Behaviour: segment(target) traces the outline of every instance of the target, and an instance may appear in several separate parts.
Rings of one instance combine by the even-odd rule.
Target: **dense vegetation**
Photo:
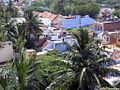
[[[29,10],[25,12],[24,16],[23,16],[26,20],[24,23],[20,24],[15,24],[10,20],[14,17],[19,17],[16,9],[12,4],[10,1],[9,6],[9,7],[2,4],[0,6],[0,41],[9,41],[13,42],[15,52],[18,53],[18,57],[13,58],[13,60],[12,60],[6,64],[2,65],[1,64],[0,73],[0,90],[91,90],[98,89],[102,87],[113,87],[103,78],[106,77],[110,77],[110,75],[115,76],[120,76],[120,71],[117,70],[112,68],[109,68],[109,66],[115,64],[115,63],[112,59],[108,58],[105,54],[100,52],[104,52],[103,48],[99,48],[99,40],[97,40],[93,37],[89,37],[88,33],[87,31],[82,29],[78,30],[77,34],[73,33],[74,38],[76,38],[77,42],[74,46],[70,48],[67,52],[61,55],[60,54],[60,52],[56,51],[56,50],[48,52],[47,57],[46,55],[40,56],[33,55],[32,57],[27,58],[24,53],[25,47],[30,48],[34,46],[33,43],[35,41],[30,39],[30,35],[33,34],[37,39],[37,35],[42,33],[42,30],[38,28],[42,25],[37,16],[32,14]],[[92,7],[91,4],[95,4],[93,3],[88,3],[90,2],[86,3]],[[59,55],[55,55],[55,54],[59,54]]]
[[[77,0],[79,1],[75,0],[77,1],[71,0],[44,0],[43,2],[39,1],[35,2],[33,2],[32,7],[31,5],[30,9],[38,11],[43,11],[45,9],[52,12],[57,13],[63,14],[64,15],[75,14],[79,14],[83,16],[86,15],[90,15],[90,16],[95,18],[96,16],[99,12],[100,7],[99,6],[97,3],[93,2],[89,2],[89,0],[87,1],[88,0],[81,1]]]
[[[95,18],[98,13],[99,13],[100,5],[104,4],[105,5],[108,7],[111,7],[120,8],[120,0],[47,0],[39,1],[39,0],[37,1],[32,3],[32,6],[29,8],[32,10],[39,11],[43,11],[45,10],[50,11],[55,13],[59,13],[64,15],[75,14],[79,14],[83,16],[86,15],[90,15],[90,16]]]

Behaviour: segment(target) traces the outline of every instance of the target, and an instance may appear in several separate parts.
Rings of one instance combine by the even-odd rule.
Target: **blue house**
[[[79,28],[81,26],[88,26],[94,23],[95,21],[95,19],[91,18],[87,15],[84,17],[80,17],[80,15],[76,15],[75,17],[71,18],[67,18],[63,19],[61,25],[62,23],[61,27],[65,29],[72,28]]]

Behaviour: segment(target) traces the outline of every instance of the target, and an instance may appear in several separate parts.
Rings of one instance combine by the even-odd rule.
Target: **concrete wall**
[[[5,62],[11,60],[13,56],[13,46],[11,42],[0,42],[0,63],[3,62]]]

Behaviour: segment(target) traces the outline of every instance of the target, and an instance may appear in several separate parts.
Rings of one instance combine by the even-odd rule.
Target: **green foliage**
[[[17,17],[18,13],[18,9],[15,7],[14,6],[12,2],[12,0],[9,0],[9,2],[7,6],[6,7],[6,11],[8,11],[10,13],[11,17]]]
[[[75,13],[83,16],[86,15],[90,15],[90,16],[95,18],[96,16],[99,12],[100,8],[98,4],[94,3],[90,3],[82,4],[83,3],[76,5],[75,9]]]
[[[0,38],[1,40],[0,41],[6,41],[7,40],[12,41],[12,37],[16,37],[18,35],[17,28],[16,29],[15,24],[14,26],[12,21],[11,23],[11,18],[16,17],[17,17],[17,13],[18,13],[16,8],[14,7],[12,2],[11,1],[11,0],[10,1],[8,4],[9,5],[5,5],[1,3],[0,4],[0,23],[1,21],[0,28]]]
[[[114,61],[107,57],[105,54],[104,54],[100,52],[104,52],[102,48],[99,48],[98,43],[99,42],[95,40],[91,38],[90,38],[85,30],[81,30],[81,33],[79,34],[74,34],[78,42],[79,43],[74,45],[76,46],[70,48],[72,49],[68,52],[68,54],[66,58],[68,61],[69,63],[70,61],[72,66],[71,71],[69,69],[68,71],[61,74],[55,79],[54,80],[49,86],[46,90],[80,90],[93,90],[97,88],[98,90],[101,87],[112,87],[108,82],[103,79],[103,77],[108,77],[110,72],[113,76],[118,76],[120,75],[120,71],[112,68],[108,68],[108,64],[110,65],[114,64]]]
[[[113,14],[118,17],[120,18],[120,9],[118,9],[114,11]]]
[[[45,5],[43,1],[35,1],[37,2],[32,2],[31,6],[28,7],[27,10],[36,11],[41,11],[41,12],[45,10],[47,10],[47,8],[45,8]]]
[[[51,56],[45,55],[38,57],[32,57],[28,59],[25,58],[24,55],[23,51],[21,51],[19,60],[15,60],[12,65],[10,62],[10,64],[6,64],[5,68],[3,67],[2,66],[2,71],[0,71],[0,78],[1,76],[0,80],[2,80],[0,84],[2,87],[1,86],[0,89],[2,90],[1,88],[5,88],[4,90],[31,90],[29,89],[36,90],[45,90],[45,89],[54,79],[58,73],[55,72],[62,71],[66,72],[66,68],[67,70],[70,66],[68,62],[67,64],[66,60],[65,62],[62,57]],[[60,75],[60,72],[59,73]]]
[[[55,13],[59,13],[64,15],[75,14],[79,14],[83,16],[86,15],[90,15],[90,16],[95,18],[96,16],[99,12],[100,8],[98,4],[97,3],[93,3],[89,0],[84,0],[86,1],[80,0],[81,1],[77,0],[73,1],[75,0],[60,0],[54,1],[54,0],[52,1],[50,1],[54,3],[50,3],[48,7],[49,7],[49,11],[51,11]]]
[[[42,32],[42,29],[41,31],[40,26],[42,26],[42,24],[40,20],[39,20],[37,15],[33,15],[32,11],[31,10],[27,10],[25,13],[24,18],[25,16],[26,22],[24,23],[23,24],[24,29],[22,33],[24,35],[37,34],[38,32],[38,34]]]
[[[55,49],[53,50],[51,50],[47,52],[47,55],[53,56],[51,55],[57,55],[61,53],[57,50]]]
[[[12,68],[12,64],[6,63],[8,64],[3,65],[0,69],[0,90],[15,90],[14,87],[17,87],[16,80],[17,82],[16,77],[16,76]]]
[[[13,65],[13,70],[15,70],[15,73],[17,76],[19,84],[17,85],[19,85],[19,89],[22,90],[24,90],[28,88],[29,84],[29,80],[32,76],[33,74],[37,69],[37,67],[40,63],[40,61],[37,61],[35,56],[28,58],[30,59],[25,58],[24,53],[21,49],[20,57],[19,60],[14,60]]]
[[[35,73],[35,78],[36,78],[38,82],[33,82],[38,85],[39,89],[40,90],[45,90],[45,89],[54,79],[56,75],[54,75],[57,71],[64,70],[65,70],[70,67],[70,65],[64,62],[62,61],[64,61],[63,58],[54,56],[50,56],[48,55],[46,56],[47,55],[38,57],[41,61],[41,64],[40,64],[38,69]]]
[[[44,6],[44,4],[41,0],[40,2],[38,1],[34,2],[32,2],[31,6],[37,7]]]
[[[34,3],[31,7],[32,10],[39,11],[43,11],[45,7],[47,11],[52,11],[50,12],[58,13],[64,15],[75,14],[79,14],[83,16],[86,15],[90,15],[90,16],[95,18],[96,16],[99,12],[100,8],[98,4],[96,3],[91,2],[93,1],[87,0],[82,1],[84,0],[44,0],[44,5],[39,4],[41,1],[36,2],[38,3],[37,5],[35,1],[35,6]]]
[[[114,75],[120,75],[120,71],[110,68],[106,68],[105,65],[112,65],[114,62],[110,59],[106,57],[106,55],[100,53],[101,51],[103,52],[102,48],[98,48],[98,42],[93,39],[89,38],[88,33],[83,29],[74,29],[79,32],[81,33],[74,33],[74,35],[78,42],[78,44],[75,44],[73,48],[72,46],[66,58],[68,60],[65,60],[61,57],[59,57],[55,56],[61,52],[56,51],[58,50],[49,51],[47,55],[39,56],[41,57],[36,57],[34,56],[28,59],[24,57],[24,50],[21,50],[22,47],[24,47],[24,39],[26,35],[35,34],[35,35],[42,32],[40,28],[38,28],[42,25],[37,16],[32,14],[33,7],[35,8],[33,9],[38,9],[47,5],[50,9],[51,11],[59,13],[68,15],[69,14],[79,14],[83,15],[87,14],[93,17],[95,17],[97,14],[99,10],[99,5],[98,7],[96,3],[91,3],[91,1],[89,0],[56,0],[45,0],[45,4],[36,2],[31,5],[33,6],[26,10],[24,17],[25,17],[27,21],[26,22],[22,24],[15,25],[9,20],[13,17],[17,17],[17,15],[16,8],[12,5],[11,1],[8,6],[4,6],[4,5],[0,3],[0,23],[1,21],[0,28],[0,41],[4,41],[9,40],[13,42],[14,44],[15,49],[18,50],[19,54],[19,58],[15,58],[15,60],[13,60],[12,64],[6,64],[6,66],[1,66],[0,73],[0,90],[46,90],[75,90],[79,89],[88,90],[96,88],[103,86],[104,87],[110,87],[109,83],[104,80],[103,77],[108,77],[108,73],[112,73]]]

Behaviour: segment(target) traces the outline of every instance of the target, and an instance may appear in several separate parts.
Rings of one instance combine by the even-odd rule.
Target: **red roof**
[[[45,18],[49,18],[50,17],[52,13],[50,12],[45,11],[42,13],[42,17]]]
[[[52,21],[58,16],[54,14],[53,14],[48,18]]]
[[[111,57],[113,60],[120,60],[120,51],[114,51]]]
[[[43,18],[47,18],[51,20],[53,22],[53,26],[56,28],[60,28],[60,19],[62,19],[64,17],[60,14],[56,14],[46,11],[42,12],[38,12],[34,11],[33,13]]]
[[[43,39],[39,39],[39,40],[35,42],[35,44],[37,47],[41,47],[45,45],[43,44],[48,40],[45,38]]]

